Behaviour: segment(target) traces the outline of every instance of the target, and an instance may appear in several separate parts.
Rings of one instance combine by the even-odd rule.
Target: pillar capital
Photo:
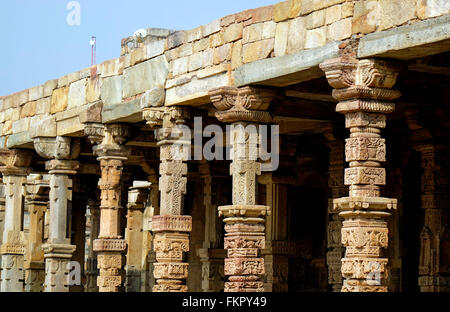
[[[186,123],[191,117],[190,109],[186,107],[174,106],[169,107],[156,107],[148,108],[143,111],[143,117],[147,120],[147,124],[153,129],[162,128],[172,128],[178,125]]]
[[[93,148],[93,153],[100,157],[99,159],[115,157],[126,159],[125,157],[129,154],[129,150],[124,145],[127,141],[131,139],[133,135],[132,127],[130,125],[121,123],[115,124],[107,124],[103,125],[103,132],[101,129],[99,124],[89,125],[85,128],[85,133],[92,142],[97,143]]]
[[[242,121],[262,123],[267,123],[272,121],[272,118],[270,114],[267,110],[276,94],[274,90],[251,87],[244,87],[240,88],[232,87],[220,87],[209,91],[210,100],[218,111],[215,113],[217,120],[224,122],[235,122]]]
[[[0,172],[4,175],[26,175],[30,172],[28,167],[31,162],[33,153],[31,150],[17,149],[0,149]]]

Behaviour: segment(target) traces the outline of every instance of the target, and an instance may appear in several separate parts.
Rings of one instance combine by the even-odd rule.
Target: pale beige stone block
[[[88,80],[86,91],[86,102],[89,103],[95,102],[99,100],[100,99],[101,91],[101,87],[103,79],[97,76],[96,78]]]
[[[216,19],[218,20],[213,21],[206,25],[202,26],[202,32],[204,37],[210,36],[210,35],[218,32],[221,30],[220,19]]]
[[[310,49],[320,47],[326,44],[327,40],[326,39],[326,28],[325,26],[323,27],[310,30],[307,30],[306,34],[305,45],[305,49]]]
[[[382,30],[391,28],[395,26],[401,25],[406,23],[406,22],[415,18],[415,13],[416,9],[415,5],[417,0],[379,0],[380,10],[380,24],[378,30]]]
[[[427,18],[441,16],[450,13],[450,1],[446,0],[420,0],[422,1],[417,1],[416,8],[417,16],[421,19],[425,19]]]
[[[352,33],[352,23],[351,18],[347,18],[342,20],[341,20],[327,26],[328,30],[327,33],[327,37],[329,41],[340,40],[346,39],[351,37]]]
[[[237,23],[233,24],[232,24],[225,29],[224,34],[224,39],[226,43],[231,42],[233,42],[242,38],[243,34],[243,24],[241,23],[237,24]]]
[[[202,32],[202,28],[201,26],[194,29],[187,31],[187,42],[192,42],[201,39],[203,35]]]
[[[263,27],[263,23],[259,23],[257,24],[253,24],[248,26],[244,28],[243,33],[243,44],[249,43],[261,40],[262,39]]]
[[[289,22],[281,22],[277,24],[276,29],[275,40],[274,49],[274,53],[275,57],[282,56],[286,54],[288,40],[289,26]]]
[[[210,37],[210,47],[216,47],[224,44],[224,37],[223,33],[217,33],[211,36]]]
[[[231,60],[231,58],[232,44],[230,43],[223,45],[214,49],[213,60],[213,64],[215,65]]]
[[[184,57],[180,58],[173,60],[172,64],[173,64],[172,72],[174,76],[177,76],[182,74],[187,73],[188,69],[188,57]]]
[[[305,17],[305,25],[306,29],[312,29],[320,27],[324,25],[325,24],[325,20],[326,10],[318,10],[320,11],[315,11],[309,14]]]
[[[290,8],[290,2],[288,1],[284,1],[276,4],[275,3],[273,13],[274,17],[273,18],[275,22],[280,22],[288,19],[289,18]]]
[[[29,101],[34,101],[43,97],[43,92],[44,86],[42,85],[40,85],[29,89]]]
[[[55,89],[53,92],[51,100],[51,104],[50,113],[53,114],[63,111],[67,108],[68,102],[68,98],[69,88],[67,85],[66,87]]]
[[[240,41],[236,41],[233,45],[231,60],[232,69],[236,69],[238,67],[242,65],[242,40],[238,40]]]
[[[80,106],[86,104],[86,93],[87,79],[83,79],[72,83],[70,84],[68,98],[68,105],[67,107],[68,109]]]
[[[354,12],[352,22],[352,33],[355,34],[360,33],[365,34],[370,33],[375,31],[380,22],[380,8],[378,0],[370,0],[368,1],[357,1],[354,6]]]
[[[274,48],[274,44],[275,40],[273,39],[267,39],[259,41],[243,45],[243,52],[242,50],[243,58],[243,63],[247,63],[255,61],[261,59],[267,58],[273,50]]]
[[[46,98],[39,99],[36,104],[36,113],[37,115],[44,114],[48,114],[50,113],[51,101],[51,97],[44,97]]]
[[[32,117],[33,116],[36,114],[36,101],[31,101],[21,106],[20,114],[20,118]]]
[[[277,24],[276,23],[272,21],[268,21],[268,22],[263,23],[262,38],[263,39],[267,39],[274,38],[275,36],[276,28]]]
[[[329,8],[325,9],[325,23],[328,25],[337,21],[341,19],[342,17],[342,5],[334,5],[336,6],[327,7]]]
[[[46,97],[51,96],[53,92],[54,89],[56,89],[58,82],[58,81],[56,78],[55,80],[51,80],[47,81],[44,85],[43,92],[43,96]]]
[[[199,52],[195,53],[190,56],[189,57],[188,64],[188,68],[189,72],[195,71],[203,66],[203,52]]]
[[[193,53],[205,50],[209,48],[210,46],[210,39],[208,38],[204,38],[194,43],[193,48]]]
[[[302,17],[300,17],[289,21],[289,32],[288,37],[287,54],[289,54],[294,53],[303,49],[304,48],[305,34],[306,30],[305,25],[305,19]]]

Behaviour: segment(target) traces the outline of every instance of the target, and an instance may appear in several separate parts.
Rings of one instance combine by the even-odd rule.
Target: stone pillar
[[[77,158],[80,152],[80,141],[67,137],[34,137],[34,144],[36,152],[43,158],[51,159],[44,164],[50,175],[49,234],[47,243],[42,246],[45,254],[45,279],[44,292],[68,292],[70,283],[69,278],[70,264],[72,256],[76,248],[76,246],[70,244],[70,218],[72,206],[72,181],[71,176],[75,175],[80,163],[72,159]]]
[[[0,247],[3,240],[4,223],[5,219],[5,186],[3,183],[3,179],[1,176],[0,181]],[[1,264],[2,262],[2,258],[0,255],[0,286],[1,284],[1,274],[2,268]]]
[[[384,253],[388,245],[388,231],[387,220],[391,214],[391,210],[396,209],[397,199],[380,197],[380,187],[386,184],[386,176],[385,169],[380,164],[386,161],[385,139],[381,138],[381,131],[386,125],[386,115],[394,111],[396,105],[390,101],[400,97],[400,91],[390,89],[394,86],[400,68],[385,61],[369,59],[359,60],[343,57],[326,61],[319,66],[325,73],[329,83],[334,88],[333,97],[339,101],[335,111],[345,114],[346,128],[350,128],[350,138],[346,140],[345,155],[350,167],[345,170],[344,184],[349,186],[349,196],[333,200],[334,208],[344,220],[341,235],[342,242],[346,249],[345,257],[342,261],[341,271],[344,278],[342,292],[386,292],[388,281],[387,265],[388,261]]]
[[[328,124],[323,126],[322,130],[328,142],[327,144],[330,149],[329,158],[329,165],[328,186],[330,191],[330,195],[328,203],[327,243],[328,250],[327,253],[328,281],[332,288],[332,292],[340,292],[342,288],[341,260],[344,254],[344,249],[341,242],[342,220],[339,216],[338,212],[333,209],[333,200],[338,198],[345,197],[349,189],[344,184],[345,152],[344,150],[345,144],[340,140],[335,137],[333,125]]]
[[[30,215],[30,227],[29,238],[27,244],[27,249],[25,255],[25,263],[24,267],[25,273],[25,292],[41,292],[44,290],[45,272],[45,265],[44,252],[42,248],[43,243],[44,221],[44,215],[47,209],[49,202],[49,182],[44,180],[41,175],[30,175],[27,182],[25,203]]]
[[[259,140],[258,123],[267,123],[271,121],[271,117],[267,110],[274,95],[273,91],[248,87],[239,89],[231,87],[223,87],[209,91],[210,99],[217,109],[216,116],[220,121],[232,123],[230,136],[231,154],[232,163],[230,167],[230,172],[232,176],[232,205],[219,207],[219,216],[224,216],[225,228],[225,238],[224,247],[227,251],[224,273],[228,276],[228,280],[225,284],[225,292],[264,292],[264,286],[259,277],[264,273],[264,259],[260,257],[259,250],[265,248],[265,217],[270,211],[270,206],[256,205],[257,175],[261,175],[261,164],[257,161]]]
[[[143,243],[144,255],[146,263],[144,285],[143,292],[151,292],[155,283],[155,279],[153,274],[154,268],[154,264],[156,261],[156,254],[153,249],[153,239],[154,239],[152,231],[152,219],[154,215],[159,215],[159,202],[158,179],[158,174],[151,174],[148,179],[152,186],[150,190],[149,201],[149,205],[147,205],[144,211],[144,239]]]
[[[154,265],[154,276],[157,284],[153,287],[153,292],[185,292],[189,289],[184,283],[188,276],[188,263],[183,262],[183,252],[189,252],[189,234],[192,228],[192,216],[182,216],[187,183],[187,166],[186,162],[190,148],[190,134],[184,132],[181,126],[189,116],[189,112],[185,108],[175,107],[169,108],[150,108],[143,111],[149,127],[157,128],[156,135],[160,149],[160,177],[159,181],[160,201],[160,215],[152,217],[152,230],[154,234],[153,245],[157,261]]]
[[[295,244],[287,240],[287,223],[288,219],[287,212],[287,186],[290,184],[295,184],[295,178],[287,176],[277,176],[271,173],[265,173],[258,177],[258,182],[266,186],[266,205],[271,207],[271,214],[267,216],[266,225],[266,248],[261,252],[264,256],[265,268],[265,283],[264,287],[266,292],[288,292],[289,262],[289,256],[295,255]]]
[[[97,261],[100,274],[97,278],[97,283],[100,292],[115,292],[122,291],[124,274],[123,269],[124,259],[124,255],[126,248],[126,242],[120,232],[120,224],[121,194],[122,189],[121,184],[121,180],[124,163],[128,158],[129,151],[123,145],[130,136],[130,130],[129,126],[122,124],[109,124],[104,126],[104,132],[98,131],[99,127],[95,125],[85,124],[85,132],[91,141],[97,144],[93,149],[94,153],[98,156],[97,160],[100,162],[101,172],[101,178],[99,182],[99,186],[101,193],[100,218],[100,232],[98,238],[93,243],[93,249],[97,254]]]
[[[142,255],[146,252],[143,248],[144,238],[144,212],[148,199],[149,192],[151,184],[147,182],[135,181],[132,187],[129,188],[127,209],[127,224],[125,237],[128,246],[127,250],[125,270],[126,268],[126,292],[140,292],[142,288],[146,267],[146,259]]]
[[[22,292],[24,287],[24,275],[23,268],[24,264],[25,244],[22,231],[22,219],[26,179],[29,171],[28,167],[31,162],[32,155],[31,151],[0,149],[0,162],[1,164],[0,171],[3,175],[3,181],[5,185],[5,217],[3,233],[3,240],[0,248],[0,252],[2,259],[2,272],[0,288],[2,292]]]
[[[88,206],[89,212],[88,221],[90,225],[89,241],[88,246],[88,254],[86,268],[86,283],[85,292],[98,292],[97,278],[99,271],[97,267],[97,256],[93,249],[93,242],[97,239],[99,235],[100,221],[100,214],[99,203],[95,200],[90,199],[88,202]]]

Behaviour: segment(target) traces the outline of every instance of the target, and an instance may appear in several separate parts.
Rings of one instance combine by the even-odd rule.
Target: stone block
[[[318,10],[320,11],[315,11],[311,13],[305,17],[305,25],[306,29],[312,29],[320,27],[324,25],[325,24],[325,20],[326,10]]]
[[[364,34],[370,33],[375,31],[379,23],[380,13],[380,9],[379,2],[375,0],[367,0],[363,1],[357,1],[354,5],[354,12],[352,22],[352,33],[355,34],[359,33]]]
[[[336,6],[327,7],[329,8],[325,9],[325,22],[327,25],[335,22],[341,19],[342,17],[342,5],[334,5]]]
[[[238,67],[242,65],[242,40],[240,40],[235,42],[234,42],[232,50],[231,62],[232,68],[233,70]]]
[[[79,72],[80,74],[80,79],[82,79],[89,78],[91,75],[92,68],[90,67],[84,69]]]
[[[289,31],[288,35],[287,54],[289,54],[294,53],[303,49],[304,47],[305,35],[304,35],[306,30],[305,25],[305,18],[301,17],[289,21]]]
[[[289,19],[290,7],[291,5],[289,1],[282,1],[284,2],[280,2],[274,5],[273,12],[273,20],[276,22],[280,22]]]
[[[80,106],[86,104],[86,93],[87,79],[83,79],[72,83],[70,84],[68,98],[68,104],[67,108],[69,109]]]
[[[45,83],[43,89],[43,97],[47,97],[52,95],[54,89],[56,89],[58,82],[58,80],[54,79],[56,80],[50,80]]]
[[[51,97],[47,97],[37,100],[36,105],[36,114],[39,115],[44,114],[48,114],[50,113],[51,101]]]
[[[144,92],[158,85],[164,85],[168,72],[168,63],[164,55],[162,55],[139,64],[133,67],[128,68],[124,70],[123,79],[123,97],[124,99]]]
[[[25,117],[13,122],[12,127],[12,132],[13,134],[22,132],[27,131],[28,131],[30,124],[30,119],[29,117]]]
[[[209,67],[196,72],[195,76],[199,79],[201,79],[215,75],[219,74],[223,72],[229,71],[230,67],[230,64],[220,64],[218,65]]]
[[[130,65],[133,66],[146,60],[147,59],[146,48],[147,47],[143,46],[132,50],[130,54]]]
[[[18,93],[18,104],[21,105],[22,105],[28,102],[29,100],[29,89],[26,89],[19,92]]]
[[[187,73],[188,69],[188,65],[189,59],[188,57],[181,57],[183,58],[179,58],[172,61],[172,72],[173,76],[177,76],[182,74]]]
[[[203,36],[202,32],[202,28],[201,26],[194,29],[187,31],[187,42],[192,42],[201,39]]]
[[[255,61],[261,59],[267,58],[273,50],[274,48],[274,44],[275,40],[273,39],[267,39],[259,41],[243,45],[242,55],[243,61],[243,63],[247,63]]]
[[[52,95],[51,102],[50,113],[53,114],[63,111],[67,108],[68,104],[68,102],[69,86],[65,86],[67,87],[59,88],[54,90]]]
[[[205,67],[213,65],[213,61],[214,49],[208,49],[204,51],[203,52],[203,67]]]
[[[36,114],[36,105],[37,101],[32,101],[25,104],[21,107],[20,114],[20,118],[32,117],[33,116]]]
[[[101,70],[101,76],[102,78],[114,76],[123,74],[122,73],[124,68],[123,63],[121,63],[119,57],[115,59],[107,60],[101,64],[102,69]]]
[[[202,67],[203,65],[203,52],[199,52],[192,54],[188,59],[188,71],[191,72],[196,70]]]
[[[249,43],[261,40],[262,38],[263,28],[264,24],[263,23],[259,23],[257,24],[253,24],[248,26],[244,28],[243,33],[243,44]]]
[[[354,3],[352,2],[346,2],[342,4],[341,11],[341,16],[342,18],[346,18],[352,16],[353,16],[354,10]]]
[[[274,38],[275,36],[276,28],[277,24],[276,23],[272,21],[268,21],[263,24],[262,37],[262,39],[267,39]]]
[[[406,22],[415,18],[416,4],[416,0],[379,0],[380,10],[380,19],[379,30],[383,30],[391,28],[395,26],[401,25],[406,23]]]
[[[3,98],[0,98],[0,111],[1,113],[4,109],[4,105],[3,107],[4,104],[4,102]]]
[[[122,102],[123,79],[123,76],[111,76],[113,77],[104,78],[101,88],[101,99],[105,105],[109,105],[118,104]]]
[[[446,0],[424,0],[420,1],[417,1],[417,5],[416,9],[417,15],[420,19],[425,19],[427,18],[441,16],[450,13],[450,1]]]
[[[232,24],[225,29],[224,34],[224,40],[226,43],[235,41],[241,39],[243,35],[243,25],[242,23],[236,24]]]
[[[210,35],[218,32],[221,30],[220,19],[218,19],[216,20],[211,22],[206,25],[202,26],[202,32],[204,37],[210,36]]]
[[[89,103],[95,102],[99,100],[101,95],[101,86],[103,81],[104,80],[97,76],[96,77],[92,79],[88,79],[87,83],[86,92],[86,102]]]
[[[19,101],[19,95],[18,93],[14,93],[14,94],[7,96],[3,99],[4,103],[3,102],[4,108],[4,109],[13,108],[11,107],[16,107],[20,106]]]
[[[225,27],[236,22],[236,14],[233,14],[226,16],[221,19],[220,22],[221,27]]]
[[[269,21],[273,19],[273,16],[274,6],[270,5],[269,6],[261,7],[257,8],[252,11],[252,18],[251,23],[259,23]]]
[[[68,83],[68,75],[65,75],[65,76],[58,78],[57,88],[61,88],[66,86]]]
[[[323,26],[323,27],[310,30],[307,30],[306,32],[305,45],[305,49],[308,49],[320,47],[326,44],[327,40],[327,30],[325,26]]]
[[[343,19],[336,22],[327,26],[328,30],[327,31],[327,35],[328,41],[339,40],[350,38],[352,34],[352,18],[348,17],[350,18]]]
[[[205,50],[209,48],[210,46],[210,39],[208,38],[204,38],[194,43],[193,48],[193,53]]]
[[[213,64],[215,65],[231,60],[232,44],[230,43],[223,45],[214,49],[213,60]]]
[[[314,11],[317,11],[331,6],[342,3],[348,1],[346,0],[303,0],[302,3],[301,14],[304,15]]]
[[[146,58],[149,59],[163,54],[165,50],[166,39],[161,39],[163,40],[156,40],[149,42],[146,46]]]
[[[44,87],[43,85],[39,85],[39,86],[34,87],[30,89],[29,90],[29,101],[34,101],[43,97],[43,91]]]
[[[219,32],[221,33],[215,33],[214,35],[210,36],[210,47],[215,47],[223,45],[225,43],[224,38],[224,37],[223,33]]]
[[[282,56],[286,54],[288,40],[289,26],[289,22],[281,22],[277,24],[276,29],[275,37],[274,52],[275,57]]]
[[[2,131],[2,135],[11,135],[12,133],[12,121],[10,120],[6,120],[3,125]]]
[[[187,33],[184,31],[177,31],[167,37],[167,50],[169,50],[177,47],[187,42]]]
[[[47,116],[42,118],[39,122],[33,123],[31,124],[30,131],[30,135],[32,138],[39,137],[56,137],[57,133],[56,128],[56,120],[55,116]]]
[[[302,1],[304,0],[289,0],[290,5],[289,8],[289,12],[288,16],[289,18],[293,18],[298,17],[301,11],[302,5]]]
[[[90,122],[101,123],[102,121],[102,114],[103,104],[102,100],[97,102],[86,106],[79,114],[79,119],[80,123],[85,123]]]
[[[80,80],[80,72],[74,72],[67,75],[67,84],[70,84],[76,81]]]

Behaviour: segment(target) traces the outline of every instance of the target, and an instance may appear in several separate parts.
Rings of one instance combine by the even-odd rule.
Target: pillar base
[[[121,290],[120,288],[123,280],[123,273],[122,268],[124,253],[127,245],[125,240],[116,238],[101,238],[94,240],[93,250],[97,252],[97,266],[100,274],[97,278],[97,285],[99,288],[99,292],[117,292]]]
[[[24,267],[25,273],[25,292],[41,292],[44,290],[45,274],[45,262],[39,262],[33,261]]]
[[[69,267],[72,255],[76,248],[76,246],[68,244],[55,244],[51,243],[42,245],[44,251],[45,267],[45,275],[44,292],[68,292],[70,283],[69,276]]]

